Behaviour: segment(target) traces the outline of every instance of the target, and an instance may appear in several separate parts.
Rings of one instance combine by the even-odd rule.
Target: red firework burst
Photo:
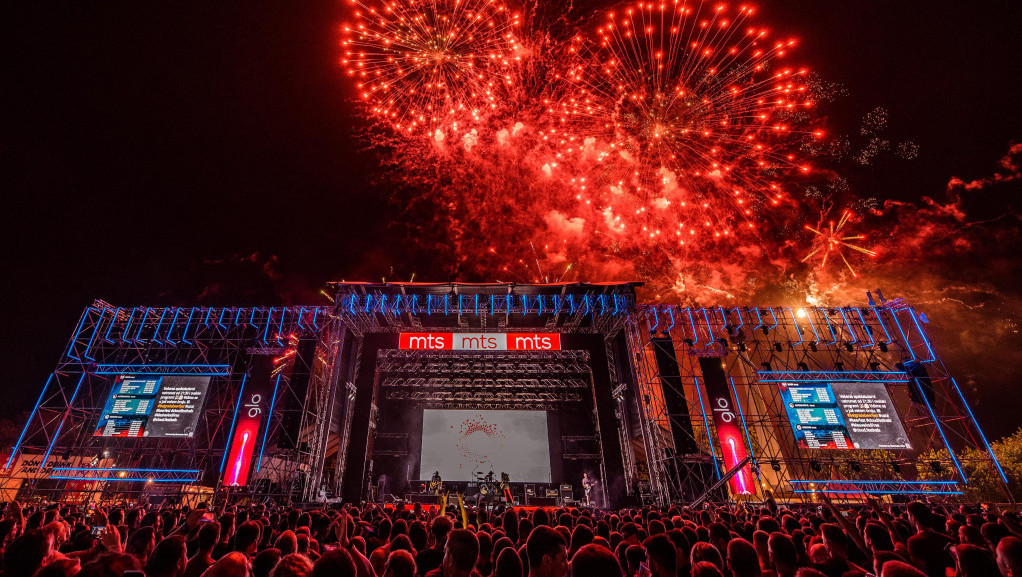
[[[369,112],[403,132],[435,127],[462,119],[478,118],[497,103],[501,86],[512,81],[506,69],[518,56],[513,30],[519,18],[494,0],[385,0],[374,3],[352,0],[355,23],[344,26],[342,63],[357,82],[360,97],[368,102]]]
[[[586,102],[575,108],[574,124],[610,144],[602,154],[627,158],[648,189],[662,181],[664,170],[671,172],[681,191],[695,196],[687,206],[711,203],[718,209],[728,205],[732,214],[749,217],[757,204],[779,205],[784,197],[779,183],[781,175],[809,172],[809,167],[790,152],[804,136],[821,134],[800,129],[797,116],[814,105],[805,86],[806,69],[782,66],[777,62],[795,45],[795,40],[769,41],[767,30],[750,23],[753,10],[745,5],[732,12],[724,5],[709,6],[676,1],[672,3],[641,2],[608,13],[606,23],[597,29],[596,68],[585,76]],[[675,205],[680,208],[684,201],[678,197]]]

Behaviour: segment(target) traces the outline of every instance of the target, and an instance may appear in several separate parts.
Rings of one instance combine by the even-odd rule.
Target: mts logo
[[[550,334],[507,334],[508,343],[507,350],[519,350],[521,351],[560,350],[560,335],[556,333]]]
[[[455,350],[478,351],[538,351],[561,350],[560,335],[556,333],[400,333],[399,348],[405,350]]]
[[[406,350],[448,350],[452,349],[453,337],[453,333],[401,333],[400,338],[399,348]]]

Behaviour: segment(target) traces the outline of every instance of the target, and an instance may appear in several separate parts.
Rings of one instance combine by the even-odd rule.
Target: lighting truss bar
[[[789,370],[787,371],[757,371],[757,380],[762,383],[793,382],[877,382],[906,383],[910,380],[906,373],[899,371],[811,371]]]
[[[231,365],[185,364],[181,365],[169,364],[99,364],[93,373],[100,375],[141,374],[176,374],[206,376],[229,376],[231,372]]]
[[[54,467],[50,479],[96,481],[160,482],[165,483],[192,483],[198,481],[201,474],[200,470],[190,469],[105,468],[81,467]]]
[[[910,494],[927,495],[962,495],[958,482],[951,480],[921,481],[899,480],[831,480],[790,480],[791,484],[796,487],[792,492],[796,494],[810,494],[814,493],[843,494],[858,493],[872,495]]]

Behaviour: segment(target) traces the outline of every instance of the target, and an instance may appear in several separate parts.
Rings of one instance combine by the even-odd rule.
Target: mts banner
[[[399,348],[403,350],[456,350],[479,351],[540,351],[561,350],[560,334],[556,333],[400,333]]]

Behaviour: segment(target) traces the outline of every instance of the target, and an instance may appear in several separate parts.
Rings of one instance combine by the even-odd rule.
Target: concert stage
[[[235,499],[402,502],[420,499],[435,472],[451,494],[477,495],[480,476],[507,474],[511,500],[523,506],[574,505],[588,498],[596,505],[764,499],[767,489],[782,500],[812,499],[815,494],[961,496],[967,470],[983,466],[1004,477],[956,382],[948,375],[925,332],[926,316],[899,299],[855,307],[688,307],[636,303],[635,283],[580,284],[334,283],[329,305],[274,307],[121,307],[98,301],[87,307],[5,465],[5,498],[57,492],[74,499],[201,498],[216,491]]]

